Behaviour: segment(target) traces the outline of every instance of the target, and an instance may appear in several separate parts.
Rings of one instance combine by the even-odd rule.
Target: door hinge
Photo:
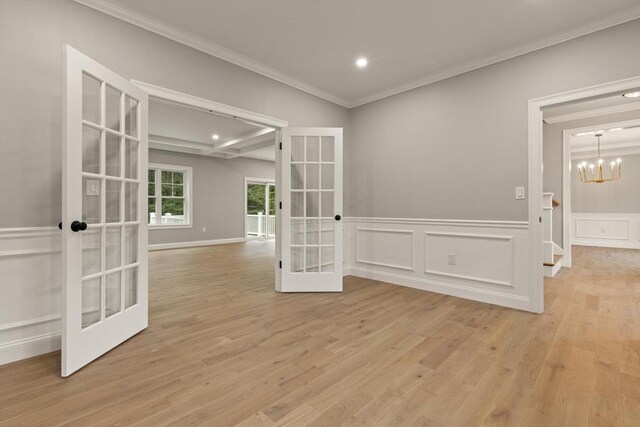
[[[542,218],[540,215],[539,220],[539,222],[542,223]]]
[[[282,201],[280,201],[279,204],[279,209],[282,209]]]
[[[282,150],[282,142],[280,142],[279,145],[279,149]]]
[[[279,261],[279,268],[282,269],[282,261]]]

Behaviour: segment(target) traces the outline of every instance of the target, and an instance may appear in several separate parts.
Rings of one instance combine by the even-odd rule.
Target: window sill
[[[175,229],[186,229],[193,228],[193,224],[149,224],[148,227],[149,230],[156,230]]]

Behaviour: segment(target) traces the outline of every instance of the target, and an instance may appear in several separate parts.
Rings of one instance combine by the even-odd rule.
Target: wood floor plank
[[[588,425],[635,426],[640,425],[640,250],[574,247],[574,268],[562,270],[554,279],[545,279],[545,314],[537,315],[355,277],[346,277],[342,294],[281,294],[274,292],[273,271],[274,242],[256,241],[244,243],[154,252],[150,253],[150,327],[65,380],[59,377],[60,357],[57,352],[0,367],[0,426],[127,425],[296,426],[467,426],[474,425],[535,426]]]

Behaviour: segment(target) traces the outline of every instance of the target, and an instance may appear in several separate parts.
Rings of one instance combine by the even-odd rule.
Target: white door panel
[[[63,155],[63,213],[62,218],[63,252],[62,376],[67,376],[145,328],[148,322],[147,273],[147,224],[146,220],[147,178],[147,141],[148,95],[126,80],[71,47],[65,46],[65,111]]]
[[[280,253],[282,264],[280,290],[284,292],[342,292],[342,225],[340,221],[342,214],[342,128],[282,128],[282,148],[279,161],[281,183],[282,207],[281,213],[282,225],[279,229],[282,235],[282,244]]]

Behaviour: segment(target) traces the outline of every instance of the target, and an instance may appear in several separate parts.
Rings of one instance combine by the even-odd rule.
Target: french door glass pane
[[[305,164],[292,164],[291,167],[291,189],[304,189],[304,170]]]
[[[106,275],[105,280],[105,318],[117,313],[120,311],[121,289],[121,271]]]
[[[131,136],[136,137],[138,136],[137,121],[137,114],[138,101],[128,96],[125,96],[125,134]]]
[[[331,245],[334,243],[334,233],[335,221],[332,219],[323,219],[322,222],[321,240],[321,244],[326,245],[328,244]]]
[[[120,177],[120,137],[107,133],[106,136],[106,174],[110,176]]]
[[[322,164],[321,166],[322,184],[321,189],[334,189],[334,164]]]
[[[137,208],[138,210],[137,202],[137,198],[138,184],[129,182],[125,183],[125,221],[137,221]]]
[[[119,222],[120,220],[120,211],[121,189],[121,181],[107,180],[106,183],[106,223]]]
[[[332,217],[334,216],[334,191],[322,191],[321,202],[322,209],[321,216],[325,218]]]
[[[321,161],[324,162],[334,162],[334,149],[335,151],[334,137],[330,136],[322,136],[321,139],[321,150],[322,154]]]
[[[100,173],[100,143],[101,131],[98,130],[89,126],[83,125],[82,164],[82,168],[83,172],[86,172],[98,174]]]
[[[312,244],[316,245],[319,244],[320,237],[319,224],[318,218],[306,219],[306,245]]]
[[[127,265],[135,263],[139,260],[137,258],[138,252],[138,225],[127,225],[125,228],[125,264]]]
[[[106,227],[106,246],[105,250],[106,264],[106,271],[114,268],[120,267],[121,263],[121,226],[116,226],[114,227]]]
[[[305,234],[304,227],[304,219],[291,219],[291,243],[295,245],[304,245],[304,232]]]
[[[89,224],[101,223],[101,198],[100,196],[102,192],[102,180],[93,178],[83,177],[82,210],[82,220]]]
[[[319,164],[306,164],[306,189],[319,189]]]
[[[291,246],[291,272],[304,272],[304,247]]]
[[[125,178],[138,179],[138,142],[130,140],[126,139],[125,142]]]
[[[82,276],[84,277],[101,272],[101,257],[102,253],[101,248],[101,238],[102,228],[90,228],[81,232],[82,244]]]
[[[291,194],[291,217],[296,218],[300,218],[304,217],[304,192],[295,192]]]
[[[306,217],[319,217],[319,191],[308,191],[304,194],[306,194]]]
[[[137,304],[138,282],[137,283],[138,275],[138,268],[136,267],[126,269],[124,274],[125,280],[125,288],[124,292],[125,296],[125,309]]]
[[[319,246],[306,246],[306,272],[319,272]]]
[[[320,159],[320,138],[317,136],[306,136],[306,162],[318,162]]]
[[[82,116],[84,120],[97,124],[101,124],[100,99],[101,87],[101,83],[100,81],[85,73],[83,73],[82,80]]]
[[[321,263],[322,261],[321,270],[323,272],[334,272],[334,246],[329,246],[327,247],[321,247]]]
[[[303,162],[305,159],[305,141],[304,136],[291,136],[291,162]]]
[[[117,131],[120,131],[120,104],[121,92],[115,89],[108,85],[106,85],[105,93],[106,97],[105,102],[105,111],[106,121],[105,126],[110,129]]]
[[[85,328],[99,321],[101,314],[101,277],[97,277],[82,282],[82,328]]]

